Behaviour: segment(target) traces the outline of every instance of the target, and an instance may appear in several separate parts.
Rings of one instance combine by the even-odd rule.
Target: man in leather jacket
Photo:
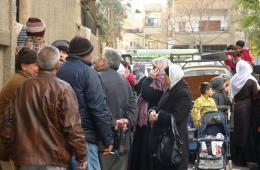
[[[16,54],[15,59],[15,72],[11,77],[3,86],[0,92],[0,115],[3,115],[9,104],[18,87],[20,87],[20,86],[24,80],[28,79],[28,78],[36,76],[38,73],[38,66],[36,62],[37,58],[37,53],[35,50],[27,48],[28,47],[24,47]],[[11,161],[0,161],[1,167],[2,169],[7,170],[12,170],[13,164]]]
[[[80,117],[78,109],[78,105],[76,96],[73,90],[69,84],[57,78],[56,74],[60,66],[59,61],[59,50],[51,46],[47,46],[39,51],[37,61],[40,70],[38,76],[25,80],[23,84],[19,87],[14,97],[11,101],[9,108],[5,111],[5,121],[2,120],[1,124],[10,124],[8,132],[12,132],[12,135],[5,134],[10,137],[5,139],[11,141],[12,141],[12,158],[16,166],[21,170],[36,170],[40,169],[49,170],[66,170],[72,155],[75,155],[78,163],[77,168],[81,170],[85,169],[86,165],[86,150],[85,137],[80,122]]]

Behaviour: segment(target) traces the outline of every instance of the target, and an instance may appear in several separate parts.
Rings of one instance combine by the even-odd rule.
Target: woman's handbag
[[[180,137],[176,128],[176,124],[175,119],[172,114],[171,117],[171,127],[170,127],[164,132],[161,140],[157,149],[157,158],[161,164],[166,165],[174,165],[174,166],[178,165],[181,161],[183,157],[183,143]]]

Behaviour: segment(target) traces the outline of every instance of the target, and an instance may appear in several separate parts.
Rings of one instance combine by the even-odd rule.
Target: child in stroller
[[[200,86],[201,97],[195,100],[193,107],[192,112],[191,114],[194,125],[197,127],[200,125],[199,122],[200,117],[201,117],[207,112],[212,111],[216,111],[218,110],[214,100],[212,97],[213,93],[213,90],[211,84],[207,82],[202,82]]]
[[[192,114],[193,123],[194,123],[197,129],[194,135],[196,139],[191,142],[189,147],[190,151],[194,155],[196,160],[195,163],[195,169],[225,169],[227,159],[230,154],[230,149],[229,145],[230,141],[229,126],[228,126],[230,114],[230,106],[221,106],[217,107],[212,97],[213,92],[210,83],[204,82],[200,85],[201,97],[196,100],[193,107]],[[219,110],[228,110],[229,114],[225,114]]]
[[[228,123],[229,121],[228,116],[227,116],[222,112],[218,111],[214,111],[212,112],[208,112],[203,115],[201,119],[201,124],[198,128],[197,147],[196,159],[195,166],[196,169],[225,169],[227,162],[227,161],[230,156],[230,136]]]

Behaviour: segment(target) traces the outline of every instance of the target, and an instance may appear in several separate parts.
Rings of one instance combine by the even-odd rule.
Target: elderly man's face
[[[94,67],[97,72],[101,71],[106,65],[106,62],[104,58],[98,58],[95,63]]]
[[[65,62],[67,57],[68,57],[68,53],[66,51],[60,50],[59,49],[60,55],[60,60],[61,62]]]
[[[33,77],[37,76],[39,69],[38,65],[35,61],[35,63],[28,64],[24,64],[24,63],[21,65],[22,69],[23,72],[31,77]]]

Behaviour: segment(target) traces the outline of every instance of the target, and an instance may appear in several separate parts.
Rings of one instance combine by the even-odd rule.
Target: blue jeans
[[[87,157],[87,170],[101,170],[99,159],[98,152],[98,146],[95,144],[87,143],[87,150],[88,148]],[[77,163],[75,159],[75,156],[73,156],[71,160],[69,165],[68,170],[76,170],[76,167]]]

